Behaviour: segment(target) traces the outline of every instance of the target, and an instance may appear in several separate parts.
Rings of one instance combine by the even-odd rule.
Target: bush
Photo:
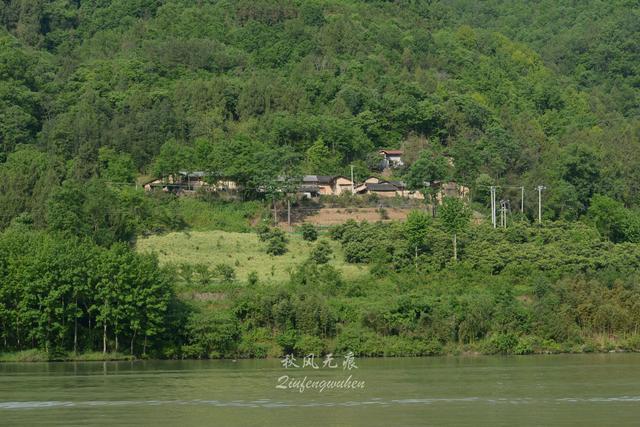
[[[198,263],[193,266],[193,272],[197,278],[197,282],[201,285],[207,285],[211,283],[214,273],[210,270],[208,265],[203,263]]]
[[[236,318],[228,313],[217,311],[210,311],[206,312],[197,312],[192,314],[188,320],[186,327],[189,345],[183,346],[183,353],[186,357],[205,358],[213,358],[228,357],[234,355],[237,344],[240,338],[240,331],[238,322]]]
[[[294,330],[288,330],[283,333],[279,335],[276,340],[278,344],[282,349],[282,354],[289,354],[294,353],[295,347],[298,340],[298,333]]]
[[[267,239],[267,244],[266,253],[277,256],[282,255],[287,252],[287,247],[288,239],[283,231],[277,228],[272,228]]]
[[[272,231],[271,227],[266,223],[262,222],[256,229],[256,232],[258,236],[260,241],[265,242],[268,240],[271,235],[271,231]]]
[[[318,233],[315,227],[311,224],[307,223],[303,223],[301,227],[302,235],[302,236],[305,241],[316,241],[318,237]]]
[[[218,276],[225,282],[230,282],[234,280],[236,276],[236,274],[234,268],[227,264],[221,263],[216,266],[215,271]]]
[[[515,334],[511,333],[500,333],[492,336],[484,345],[483,352],[490,354],[515,354],[515,351],[518,346],[519,342],[518,338]]]
[[[325,353],[325,349],[324,342],[319,338],[314,336],[308,335],[302,335],[295,344],[294,349],[296,354],[301,356],[305,356],[311,354],[319,356]]]
[[[324,240],[321,240],[312,251],[310,255],[310,259],[314,262],[318,264],[324,264],[328,263],[331,258],[333,251],[328,241]]]
[[[251,330],[243,332],[240,344],[238,346],[238,353],[239,357],[248,358],[265,358],[269,356],[269,352],[271,345],[269,342],[272,338],[269,330],[265,328],[252,328]]]
[[[248,275],[248,279],[247,281],[249,286],[256,286],[258,283],[258,273],[255,271],[251,271]]]

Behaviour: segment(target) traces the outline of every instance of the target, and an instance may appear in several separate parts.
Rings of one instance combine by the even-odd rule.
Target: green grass
[[[280,256],[271,256],[265,252],[266,243],[260,242],[255,233],[240,233],[215,230],[211,231],[176,232],[163,235],[156,235],[141,239],[137,243],[137,249],[141,252],[157,254],[162,265],[173,264],[177,265],[183,263],[195,264],[202,263],[214,266],[221,263],[227,263],[235,268],[237,279],[244,281],[250,272],[256,271],[260,281],[281,281],[289,279],[289,271],[308,258],[310,252],[316,243],[303,241],[301,234],[291,233],[287,234],[289,238],[288,252]],[[340,245],[336,242],[330,241],[334,253],[330,264],[340,270],[346,279],[354,279],[367,273],[367,267],[345,263]]]
[[[178,200],[178,212],[184,219],[191,229],[201,231],[216,230],[220,230],[236,232],[246,232],[251,231],[251,220],[257,216],[262,208],[261,202],[240,202],[216,200],[212,201],[208,201],[195,198],[183,197]]]
[[[0,353],[0,362],[45,362],[49,361],[49,355],[45,352],[40,350],[34,349],[19,351],[16,352]]]
[[[61,361],[107,361],[130,360],[134,359],[131,356],[120,353],[109,353],[95,352],[76,354],[71,353],[52,355],[42,350],[34,349],[20,351],[3,353],[0,353],[0,362],[38,362]]]

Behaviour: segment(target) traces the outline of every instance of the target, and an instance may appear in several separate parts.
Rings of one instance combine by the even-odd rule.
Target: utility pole
[[[287,198],[287,218],[288,228],[291,229],[291,202],[289,198]]]
[[[538,222],[541,223],[542,223],[542,205],[541,198],[542,190],[546,189],[546,187],[541,185],[540,184],[537,188],[538,192]]]
[[[274,219],[274,226],[277,226],[278,224],[278,219],[277,206],[275,197],[274,195],[273,201]]]
[[[495,185],[490,187],[491,193],[491,216],[493,228],[496,228],[496,204],[495,197],[496,193],[496,189]]]
[[[522,186],[521,189],[521,212],[523,215],[524,211],[524,186]]]
[[[350,165],[351,177],[351,191],[353,195],[355,193],[354,188],[354,174],[353,165]]]

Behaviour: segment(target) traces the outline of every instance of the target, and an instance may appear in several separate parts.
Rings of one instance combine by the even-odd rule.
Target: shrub
[[[288,239],[283,231],[277,228],[272,228],[267,239],[267,246],[266,253],[277,256],[282,255],[287,252],[287,247]]]
[[[294,349],[296,354],[303,356],[311,354],[319,356],[325,353],[325,349],[324,342],[319,338],[314,336],[308,335],[302,335],[295,344]]]
[[[380,207],[378,210],[379,215],[381,220],[388,220],[390,217],[386,208]]]
[[[248,358],[265,358],[269,356],[271,333],[267,328],[252,328],[251,330],[243,332],[240,343],[238,346],[238,353],[239,357]]]
[[[282,354],[290,354],[294,352],[295,346],[298,340],[298,333],[294,330],[288,330],[283,333],[279,335],[276,340],[278,344],[282,349]]]
[[[214,273],[210,270],[208,265],[203,263],[198,263],[193,266],[193,272],[195,273],[197,280],[200,285],[208,285],[211,281],[214,275]]]
[[[314,262],[318,264],[324,264],[328,263],[331,258],[333,251],[329,243],[325,240],[320,240],[312,251],[310,255],[310,259]]]
[[[230,282],[234,280],[236,276],[234,268],[227,264],[221,263],[216,266],[215,271],[218,276],[225,282]]]
[[[271,227],[267,224],[263,222],[257,227],[256,232],[258,236],[260,241],[264,242],[268,240],[271,235],[271,231],[272,231]]]
[[[211,358],[228,357],[233,355],[240,337],[240,331],[238,322],[236,318],[228,313],[217,311],[211,311],[207,312],[197,312],[192,314],[188,320],[186,326],[189,345],[183,346],[183,354],[188,357],[205,358]]]
[[[318,237],[318,233],[316,229],[312,224],[308,223],[303,223],[301,227],[302,235],[303,239],[306,241],[316,241]]]
[[[517,347],[519,343],[519,339],[515,334],[511,333],[498,333],[500,334],[493,335],[485,345],[483,349],[484,352],[490,354],[514,354]]]
[[[258,273],[255,271],[251,271],[248,275],[248,279],[247,281],[249,286],[254,286],[258,284]]]

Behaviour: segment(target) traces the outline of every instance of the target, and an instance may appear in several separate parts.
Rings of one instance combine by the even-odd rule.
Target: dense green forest
[[[593,336],[637,336],[635,276],[640,238],[640,8],[636,0],[541,1],[289,0],[3,0],[0,6],[0,318],[4,350],[39,348],[52,352],[124,349],[166,357],[260,356],[313,347],[327,350],[350,347],[361,355],[440,354],[452,343],[485,352],[534,352],[585,348],[604,349]],[[308,174],[348,174],[351,165],[359,179],[376,172],[379,148],[403,148],[405,163],[393,176],[418,189],[427,181],[452,179],[471,188],[473,210],[487,213],[487,185],[525,186],[525,212],[505,231],[467,225],[468,214],[433,219],[416,217],[408,224],[349,224],[330,233],[343,247],[346,262],[366,265],[372,272],[366,280],[346,280],[322,262],[324,248],[292,273],[290,283],[273,284],[261,277],[221,284],[229,304],[208,310],[187,306],[176,294],[177,272],[159,266],[156,258],[134,252],[137,236],[194,227],[193,217],[179,198],[165,194],[146,195],[136,184],[143,177],[159,177],[187,169],[234,180],[241,186],[243,202],[203,201],[223,230],[246,231],[278,177]],[[267,239],[275,254],[286,250],[287,236],[271,229]],[[542,228],[528,224],[537,216],[537,185],[545,185]],[[455,239],[458,262],[452,262],[452,235]],[[552,332],[549,318],[564,326]]]
[[[43,203],[37,177],[46,174],[47,188],[68,179],[85,180],[100,174],[100,149],[111,149],[122,167],[107,179],[131,182],[135,173],[162,174],[182,168],[212,171],[254,187],[281,173],[344,173],[354,163],[357,176],[367,176],[375,148],[404,146],[409,165],[418,157],[446,153],[454,159],[455,169],[445,173],[472,187],[480,177],[500,183],[548,186],[547,218],[574,219],[584,213],[593,193],[607,194],[630,207],[638,206],[639,78],[639,8],[635,1],[438,2],[400,1],[121,1],[23,0],[2,2],[0,15],[5,31],[0,37],[2,78],[0,144],[2,202],[26,204],[12,210],[30,210]],[[47,155],[47,165],[34,170],[27,160],[36,153],[19,153],[30,146]],[[5,187],[15,174],[28,175],[20,185]],[[5,226],[14,213],[3,213]]]

